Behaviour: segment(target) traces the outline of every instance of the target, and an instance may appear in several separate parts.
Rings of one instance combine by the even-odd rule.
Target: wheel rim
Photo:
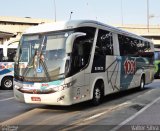
[[[10,88],[12,85],[12,80],[5,80],[4,85],[6,88]]]
[[[100,100],[101,96],[101,92],[99,88],[96,88],[95,91],[95,98],[98,102]]]
[[[145,80],[141,79],[141,88],[144,88],[144,81]]]

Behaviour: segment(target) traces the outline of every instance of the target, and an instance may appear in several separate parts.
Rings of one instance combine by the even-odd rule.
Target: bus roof
[[[122,34],[128,36],[129,36],[139,39],[150,42],[152,43],[153,42],[145,38],[138,35],[136,35],[127,31],[125,31],[121,29],[105,24],[102,23],[97,21],[91,20],[69,20],[71,21],[61,22],[50,23],[44,24],[40,24],[40,25],[28,28],[24,34],[28,34],[43,33],[48,32],[61,30],[72,29],[79,27],[86,26],[102,28],[105,28],[109,30],[110,31],[117,32],[115,33]]]

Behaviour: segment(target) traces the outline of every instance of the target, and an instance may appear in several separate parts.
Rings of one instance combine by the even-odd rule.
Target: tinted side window
[[[139,54],[143,56],[144,55],[148,52],[150,52],[151,48],[149,42],[146,42],[140,41],[140,44],[139,42],[137,46],[138,48]]]
[[[112,33],[108,31],[100,30],[99,31],[97,41],[95,53],[98,53],[102,55],[113,55],[113,42]]]
[[[14,62],[14,58],[16,54],[16,49],[14,48],[8,48],[7,57],[8,55],[8,62]]]
[[[4,48],[0,48],[0,62],[8,62],[8,55],[7,57],[3,55],[4,50],[2,49]]]
[[[0,48],[0,62],[4,61],[3,60],[3,50],[4,49]]]
[[[105,71],[106,63],[106,55],[113,55],[113,46],[112,33],[108,31],[103,30],[99,30],[97,39],[97,43],[96,44],[94,57],[92,67],[92,71],[90,72],[94,73],[103,72]]]
[[[137,56],[138,54],[137,44],[139,43],[139,40],[134,38],[122,35],[118,35],[119,45],[120,51],[120,55],[123,56],[128,55],[133,56]]]
[[[150,62],[152,63],[154,58],[154,53],[151,49],[151,44],[150,46],[151,43],[144,41],[142,42],[141,40],[140,43],[136,46],[138,46],[138,52],[139,56],[143,57],[147,57],[150,58]]]

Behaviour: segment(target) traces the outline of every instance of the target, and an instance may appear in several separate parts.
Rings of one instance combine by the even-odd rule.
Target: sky
[[[54,4],[54,0],[0,0],[0,16],[13,16],[22,17],[43,18],[51,19],[55,20],[55,7],[56,5],[56,20],[59,21],[64,21],[69,20],[71,12],[73,12],[71,16],[71,19],[88,19],[97,20],[104,23],[113,25],[114,24],[142,24],[146,25],[147,23],[147,0],[55,0],[55,5]],[[155,17],[153,17],[149,19],[150,25],[160,25],[160,0],[149,0],[149,14]],[[122,15],[123,17],[123,23],[122,20]]]

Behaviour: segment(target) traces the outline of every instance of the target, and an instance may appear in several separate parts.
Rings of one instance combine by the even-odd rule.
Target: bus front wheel
[[[104,88],[104,84],[100,83],[97,83],[94,88],[93,93],[92,104],[96,106],[100,104],[104,95],[104,90],[103,92]]]
[[[2,89],[7,90],[9,90],[13,89],[13,78],[11,77],[4,77],[2,80],[1,85]]]

